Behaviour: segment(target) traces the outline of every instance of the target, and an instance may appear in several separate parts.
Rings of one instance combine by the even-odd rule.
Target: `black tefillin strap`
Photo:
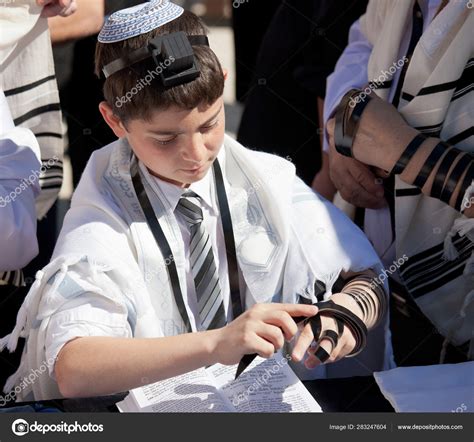
[[[402,174],[405,169],[410,161],[421,145],[427,138],[423,133],[419,133],[412,139],[403,152],[390,172],[391,174],[398,175]]]
[[[342,334],[341,323],[349,328],[355,338],[356,344],[351,353],[345,357],[356,356],[365,348],[367,340],[367,329],[363,321],[348,309],[329,300],[313,304],[318,308],[318,313],[312,317],[294,317],[293,319],[296,323],[305,325],[310,323],[313,333],[315,341],[319,343],[324,339],[329,339],[333,344],[337,345],[338,339]],[[338,325],[338,332],[326,333],[321,334],[321,316],[333,317]],[[248,354],[243,356],[238,366],[235,379],[250,365],[258,354]],[[329,358],[329,354],[320,346],[315,354],[323,363]]]
[[[238,317],[243,311],[242,303],[240,297],[240,290],[237,258],[233,228],[228,201],[225,190],[224,182],[221,168],[216,158],[214,162],[213,169],[216,186],[216,190],[219,207],[223,229],[226,248],[229,281],[231,296],[233,315],[234,319]]]
[[[107,64],[103,69],[104,76],[107,78],[115,73],[147,59],[152,59],[157,67],[162,67],[161,71],[158,76],[164,87],[170,87],[192,81],[200,75],[199,65],[194,55],[193,45],[209,46],[208,36],[202,35],[189,36],[185,33],[181,31],[177,32],[158,36],[148,41],[147,45]]]
[[[354,157],[352,149],[355,137],[357,133],[360,124],[360,120],[365,108],[372,98],[367,95],[364,99],[359,98],[362,91],[355,89],[350,89],[343,97],[336,111],[335,116],[334,142],[337,152],[348,157]],[[352,112],[349,116],[350,107],[354,107]]]
[[[192,329],[185,305],[182,293],[177,270],[170,245],[157,218],[143,184],[138,165],[138,162],[134,156],[131,163],[131,172],[132,182],[139,202],[151,231],[163,257],[169,258],[170,263],[166,266],[175,300],[182,319],[188,332],[192,332]],[[222,173],[218,160],[216,159],[213,164],[214,175],[216,187],[217,198],[223,226],[228,266],[229,278],[233,315],[234,319],[242,313],[242,306],[240,296],[238,269],[232,223],[230,215],[229,207],[224,185]]]

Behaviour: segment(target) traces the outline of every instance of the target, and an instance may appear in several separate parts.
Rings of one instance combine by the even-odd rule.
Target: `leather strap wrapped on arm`
[[[348,309],[329,300],[313,304],[318,308],[318,313],[314,316],[309,318],[303,317],[295,317],[293,318],[296,323],[301,323],[305,326],[306,324],[310,323],[313,331],[314,339],[318,341],[321,339],[321,321],[320,316],[330,316],[343,323],[343,325],[347,326],[354,336],[356,343],[354,349],[347,357],[356,356],[365,348],[367,340],[367,328],[362,320]],[[242,358],[237,369],[236,378],[246,369],[258,354],[248,354]]]

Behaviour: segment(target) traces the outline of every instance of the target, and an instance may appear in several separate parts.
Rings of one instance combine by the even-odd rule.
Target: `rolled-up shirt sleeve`
[[[70,298],[50,317],[45,338],[45,346],[46,360],[51,361],[56,359],[63,346],[68,342],[79,337],[97,336],[106,337],[129,338],[133,337],[133,333],[129,315],[129,308],[125,300],[111,299],[98,292],[81,290],[79,284],[81,276],[70,270],[58,290],[62,291],[62,296]],[[49,375],[54,379],[54,364],[49,364]]]
[[[368,63],[373,47],[361,30],[360,19],[353,23],[350,29],[349,36],[349,42],[337,63],[334,72],[327,78],[327,84],[326,95],[324,105],[324,126],[332,115],[334,110],[346,92],[353,88],[359,88],[368,83]],[[326,131],[325,131],[323,150],[327,152],[329,147]]]

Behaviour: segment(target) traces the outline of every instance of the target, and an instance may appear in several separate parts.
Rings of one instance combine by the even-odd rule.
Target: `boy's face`
[[[188,111],[174,106],[164,110],[154,112],[150,121],[136,119],[129,121],[126,128],[119,122],[117,128],[112,128],[117,136],[126,137],[135,154],[143,163],[153,175],[170,183],[183,187],[200,180],[205,176],[219,152],[224,140],[225,120],[223,97],[211,105],[203,105]]]

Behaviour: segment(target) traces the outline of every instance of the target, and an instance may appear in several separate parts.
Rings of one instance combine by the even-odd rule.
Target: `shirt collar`
[[[188,190],[191,190],[197,194],[201,199],[202,203],[206,205],[208,209],[216,214],[218,213],[216,191],[212,168],[211,166],[204,178],[197,182],[191,184],[189,188],[182,188],[161,179],[149,173],[165,196],[170,206],[174,211],[183,193]],[[225,147],[223,143],[217,158],[219,159],[221,165],[225,164]],[[225,168],[223,167],[224,180],[226,179],[225,174]]]
[[[153,178],[164,195],[172,209],[175,210],[180,198],[185,191],[191,190],[197,194],[200,198],[202,203],[206,205],[211,210],[215,210],[214,185],[212,166],[202,180],[191,184],[189,188],[183,188],[163,180],[152,175]]]

